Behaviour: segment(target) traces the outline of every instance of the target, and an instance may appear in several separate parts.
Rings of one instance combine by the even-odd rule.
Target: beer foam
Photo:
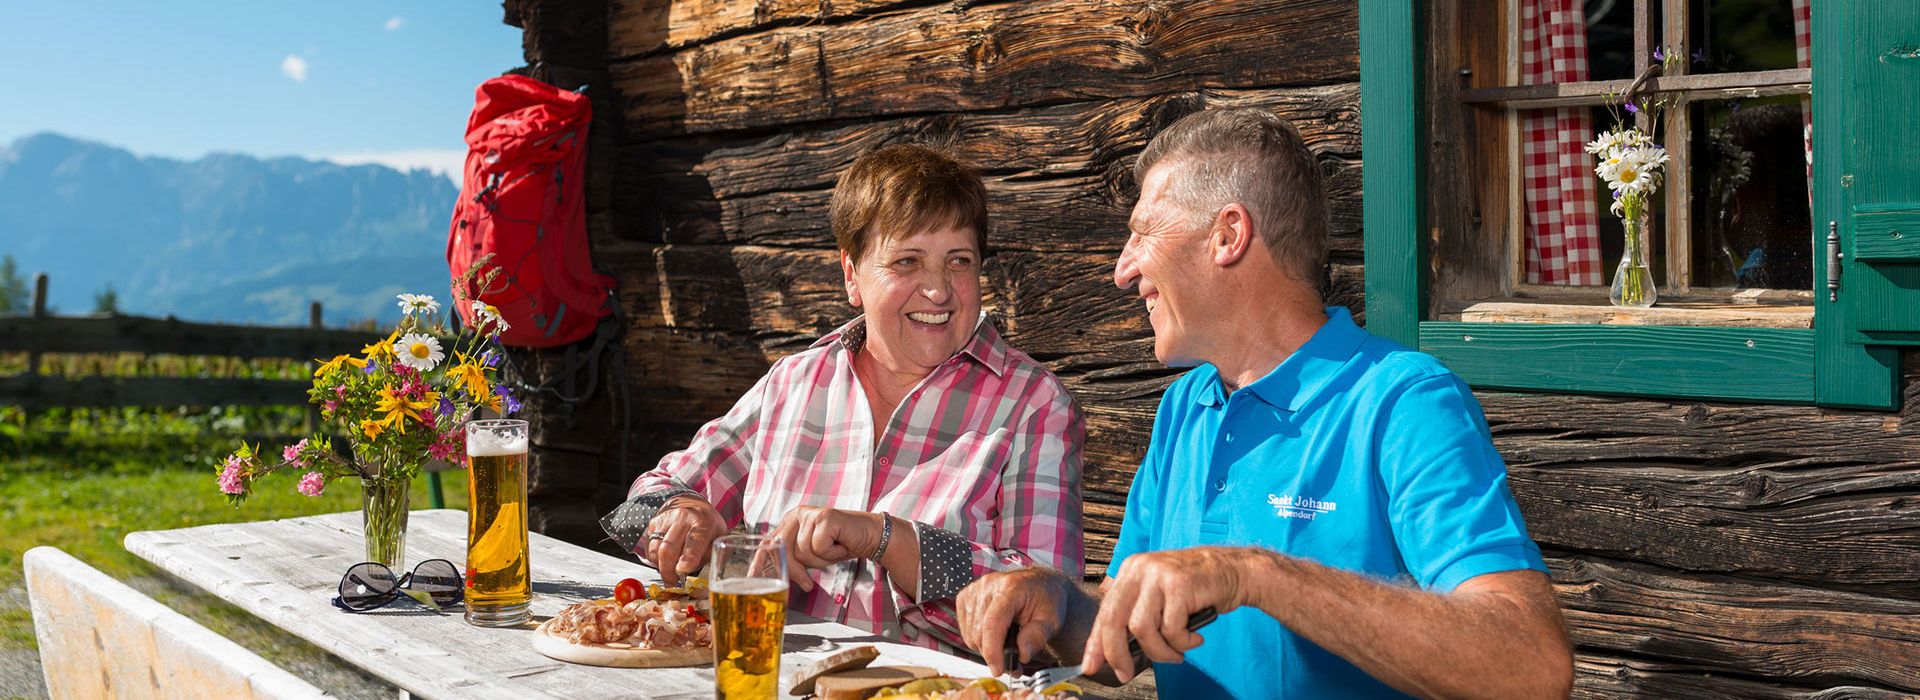
[[[743,578],[710,581],[709,592],[735,595],[764,595],[783,592],[787,591],[788,585],[786,580],[771,578]]]
[[[525,454],[528,449],[528,440],[525,435],[507,436],[484,430],[468,432],[466,446],[466,454],[471,457],[505,456]]]

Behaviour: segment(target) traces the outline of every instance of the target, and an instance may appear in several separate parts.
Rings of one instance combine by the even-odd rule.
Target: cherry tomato
[[[635,578],[626,578],[618,582],[614,588],[614,598],[618,604],[624,605],[630,602],[644,597],[646,592],[645,586]]]

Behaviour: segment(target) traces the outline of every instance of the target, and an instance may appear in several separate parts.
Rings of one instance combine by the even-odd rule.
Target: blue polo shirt
[[[1546,571],[1537,547],[1527,534],[1479,405],[1465,384],[1434,359],[1357,328],[1346,309],[1333,307],[1328,322],[1302,347],[1263,378],[1229,395],[1211,364],[1189,371],[1167,390],[1157,412],[1151,443],[1134,480],[1109,575],[1132,553],[1210,545],[1262,547],[1388,581],[1442,593],[1477,575],[1519,569]],[[1223,615],[1203,632],[1206,641],[1179,664],[1155,664],[1156,683],[1162,698],[1338,698],[1403,697],[1350,663],[1286,629],[1270,616],[1250,607]]]

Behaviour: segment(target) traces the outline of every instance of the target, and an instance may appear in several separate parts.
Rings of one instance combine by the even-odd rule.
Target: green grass
[[[299,472],[274,473],[257,482],[252,496],[236,509],[217,490],[213,464],[233,447],[232,437],[154,434],[87,428],[58,444],[36,444],[34,454],[0,456],[0,650],[37,649],[19,560],[28,548],[53,545],[246,647],[343,697],[391,696],[379,682],[332,659],[328,654],[209,594],[180,582],[123,549],[122,540],[128,532],[291,517],[359,509],[359,484],[350,480],[332,483],[320,497],[309,498],[295,492]],[[467,501],[464,473],[445,473],[443,491],[448,507],[464,508]],[[416,509],[430,507],[425,476],[415,482],[411,505]],[[0,448],[21,443],[0,437]],[[280,442],[264,445],[276,451]]]

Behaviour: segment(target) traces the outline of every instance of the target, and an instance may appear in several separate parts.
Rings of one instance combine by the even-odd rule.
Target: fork
[[[1072,680],[1085,675],[1080,664],[1062,666],[1043,669],[1023,678],[1017,677],[1013,681],[1033,690],[1040,690],[1061,682]],[[1010,628],[1003,659],[1003,667],[1010,671],[1018,668],[1017,628]],[[1188,631],[1195,631],[1217,619],[1215,607],[1209,606],[1189,616],[1186,627]],[[1137,639],[1129,634],[1128,647],[1136,672],[1147,667],[1149,661],[1140,647]]]

